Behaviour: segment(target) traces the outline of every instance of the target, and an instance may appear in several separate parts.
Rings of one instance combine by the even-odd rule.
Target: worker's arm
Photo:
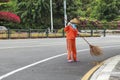
[[[81,36],[81,34],[78,30],[78,36]]]
[[[65,27],[64,30],[65,32],[68,31],[71,24],[69,21],[68,23]]]

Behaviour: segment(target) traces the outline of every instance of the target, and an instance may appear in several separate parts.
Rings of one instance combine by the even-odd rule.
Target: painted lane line
[[[23,70],[36,65],[47,61],[50,60],[54,59],[61,56],[66,55],[66,53],[65,53],[58,55],[44,59],[37,62],[31,64],[23,67],[10,72],[2,76],[0,76],[0,80],[2,80],[2,79],[7,77],[13,74],[15,74],[15,73]]]
[[[15,70],[1,76],[0,75],[0,80],[1,80],[11,75],[23,70],[36,65],[50,60],[63,56],[67,54],[68,53],[64,53],[62,54],[61,54],[51,57],[41,60],[37,62],[31,64],[23,67],[21,68],[19,68]],[[106,46],[101,48],[107,48],[116,47],[120,46],[120,45],[116,45],[118,46]],[[85,49],[81,50],[76,51],[79,52],[90,50],[88,49]]]
[[[81,80],[89,80],[90,77],[101,65],[102,67],[102,63],[101,63],[97,65],[91,69],[83,76]]]
[[[115,45],[113,46],[105,46],[100,48],[108,48],[119,47],[120,45]]]
[[[64,42],[58,42],[60,43],[55,42],[54,44],[52,43],[48,43],[36,45],[32,46],[34,45],[28,46],[20,46],[8,47],[0,47],[0,49],[7,49],[20,48],[28,48],[35,47],[48,46],[60,45],[64,45],[62,43]],[[92,44],[95,44],[96,42],[89,42]],[[118,46],[119,48],[120,45],[119,44],[114,47]],[[83,43],[78,43],[83,45],[85,44]],[[104,43],[102,42],[98,42],[96,43]],[[116,41],[119,42],[120,42],[120,41]],[[113,40],[112,42],[114,42]],[[106,42],[106,41],[105,40],[105,42]],[[108,41],[107,40],[107,42],[108,42]],[[112,47],[113,47],[113,46],[112,45]]]
[[[7,49],[20,48],[27,48],[38,47],[47,46],[51,46],[50,44],[46,44],[42,45],[38,45],[32,46],[34,45],[30,46],[20,46],[8,47],[0,47],[0,49]],[[115,47],[119,47],[120,45],[117,45],[113,46],[105,46],[100,48],[110,48]],[[52,46],[56,45],[63,45],[61,44],[53,44]]]
[[[45,45],[38,45],[32,46],[34,45],[30,46],[20,46],[8,47],[0,47],[0,49],[7,49],[20,48],[28,48],[37,47],[50,46],[58,45],[62,45],[63,44],[58,44],[50,45],[52,44],[48,45],[44,44]]]
[[[23,67],[10,72],[4,75],[0,76],[0,80],[1,80],[11,75],[23,70],[36,65],[50,60],[63,56],[67,54],[68,53],[65,53],[58,55],[44,59],[37,62],[31,64]],[[76,51],[79,52],[85,51],[90,49],[84,49],[82,50]]]

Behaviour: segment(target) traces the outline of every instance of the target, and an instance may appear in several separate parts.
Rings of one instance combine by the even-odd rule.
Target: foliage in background
[[[120,16],[120,0],[96,0],[91,3],[90,11],[91,9],[90,13],[90,17],[93,18],[95,18],[99,20],[102,20],[111,21],[117,18],[118,16],[119,14]]]
[[[120,21],[120,0],[66,0],[67,2],[67,13],[68,21],[74,17],[81,17],[80,19],[82,22],[82,26],[85,25],[84,29],[85,28],[87,29],[91,27],[92,28],[93,28],[97,27],[90,24],[95,24],[96,21],[98,21],[103,24],[104,24],[106,25],[103,25],[102,24],[102,28],[113,28],[108,25],[108,26],[105,24],[108,24],[111,22],[113,23],[114,21],[115,26],[118,24],[115,22]],[[10,28],[38,28],[43,29],[50,28],[50,0],[15,0],[11,0],[8,2],[4,3],[0,3],[0,11],[8,11],[13,12],[20,16],[21,20],[21,23],[19,24],[9,22],[9,23],[4,22],[0,22],[0,25],[2,25],[6,26]],[[64,27],[64,16],[63,1],[65,0],[52,0],[53,10],[53,19],[54,29],[59,29]],[[86,19],[81,19],[84,18]],[[87,25],[86,23],[87,21]]]
[[[21,17],[22,21],[21,25],[22,24],[27,28],[47,28],[45,26],[49,25],[50,24],[49,21],[50,21],[49,16],[50,11],[49,10],[49,4],[47,4],[48,2],[48,0],[28,0],[30,1],[25,0],[27,1],[23,0],[25,1],[19,0],[18,0],[17,4],[18,3],[17,12]]]

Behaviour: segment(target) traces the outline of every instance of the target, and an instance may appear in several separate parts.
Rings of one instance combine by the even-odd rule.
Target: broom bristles
[[[99,47],[98,46],[90,45],[90,54],[94,56],[98,56],[103,54],[102,51],[103,50]]]

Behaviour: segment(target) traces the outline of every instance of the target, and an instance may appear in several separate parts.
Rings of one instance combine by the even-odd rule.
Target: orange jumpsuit
[[[67,58],[68,60],[72,60],[73,59],[75,61],[77,61],[77,57],[76,46],[76,40],[75,39],[78,33],[78,30],[73,28],[71,25],[67,25],[64,29],[64,30],[66,33],[66,37],[67,47],[68,53]]]

